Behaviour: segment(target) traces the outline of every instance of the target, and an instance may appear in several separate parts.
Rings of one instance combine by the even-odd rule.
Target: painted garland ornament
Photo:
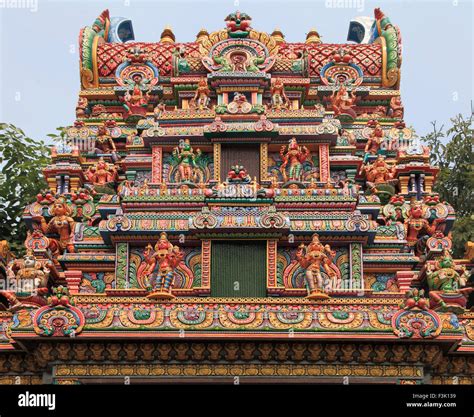
[[[74,304],[70,299],[67,287],[60,286],[52,289],[53,294],[48,300],[48,305],[38,309],[33,318],[34,328],[35,332],[41,336],[62,337],[66,336],[73,337],[81,332],[85,324],[85,318],[83,312],[72,304]]]

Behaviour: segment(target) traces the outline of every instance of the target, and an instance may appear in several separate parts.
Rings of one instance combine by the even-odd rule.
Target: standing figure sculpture
[[[409,248],[414,248],[417,255],[421,254],[422,249],[420,245],[417,245],[420,239],[425,236],[432,236],[436,230],[438,224],[444,221],[443,219],[434,219],[432,226],[424,216],[423,203],[420,201],[413,200],[410,205],[408,216],[404,223],[406,235],[407,244]]]
[[[376,155],[380,152],[384,138],[384,133],[379,123],[377,123],[370,135],[366,145],[365,150],[366,154],[372,155]]]
[[[320,242],[318,234],[313,234],[311,243],[307,247],[303,244],[300,245],[296,254],[296,258],[302,268],[305,269],[306,282],[308,289],[308,299],[325,299],[330,297],[326,292],[341,288],[341,279],[340,272],[337,267],[333,262],[335,255],[335,251],[333,251],[329,245],[324,245]],[[330,279],[325,279],[321,272],[321,268],[325,271]]]
[[[281,79],[277,78],[272,84],[271,89],[271,108],[279,110],[283,108],[287,109],[289,106],[289,101],[284,90],[284,85]]]
[[[302,181],[303,173],[303,163],[307,160],[310,155],[310,151],[308,150],[306,146],[299,146],[295,138],[291,138],[287,147],[283,145],[280,150],[280,155],[283,162],[280,168],[283,178],[284,182],[291,181]],[[286,169],[286,168],[289,163],[288,175]]]
[[[174,148],[173,155],[176,159],[180,178],[179,178],[181,182],[194,182],[195,178],[196,159],[198,159],[201,154],[200,149],[197,149],[196,154],[191,146],[189,138],[181,142],[179,146]]]
[[[65,252],[74,253],[73,236],[75,223],[71,215],[72,211],[64,198],[60,197],[55,202],[51,210],[53,217],[48,223],[43,216],[34,217],[33,220],[40,222],[39,225],[41,231],[46,235],[58,235],[60,238],[48,238],[50,248],[54,257]]]
[[[166,232],[162,232],[158,241],[152,249],[152,245],[148,245],[144,253],[144,267],[139,267],[139,273],[148,283],[152,290],[148,297],[154,299],[169,299],[174,298],[171,292],[175,271],[184,256],[178,247],[169,242]]]
[[[201,78],[198,84],[198,88],[197,88],[194,96],[190,102],[190,107],[196,109],[200,110],[209,109],[210,95],[210,90],[208,86],[207,82],[205,78]]]

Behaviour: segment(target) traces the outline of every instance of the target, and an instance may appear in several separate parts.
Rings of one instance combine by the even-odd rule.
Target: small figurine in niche
[[[306,282],[308,287],[308,294],[307,298],[312,299],[325,299],[330,297],[326,292],[341,288],[341,279],[340,272],[333,261],[336,254],[329,245],[324,245],[320,242],[318,234],[313,234],[311,243],[307,247],[303,244],[300,245],[296,254],[296,258],[303,269],[305,269]],[[325,280],[321,272],[321,267],[330,279]]]
[[[284,182],[291,181],[302,181],[303,171],[303,163],[307,160],[310,155],[310,151],[308,150],[306,146],[299,146],[295,138],[291,138],[288,147],[282,146],[280,151],[280,155],[283,162],[280,168],[284,181]],[[286,168],[289,163],[288,174]]]

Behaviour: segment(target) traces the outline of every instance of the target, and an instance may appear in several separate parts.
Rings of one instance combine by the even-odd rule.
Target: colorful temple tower
[[[168,381],[253,381],[340,382],[345,376],[351,383],[364,382],[409,384],[472,383],[474,375],[474,313],[469,310],[471,259],[453,260],[449,235],[456,213],[432,189],[438,170],[429,163],[429,151],[404,121],[400,95],[401,33],[378,8],[365,43],[324,44],[316,30],[310,30],[304,43],[287,43],[280,29],[269,34],[252,28],[250,16],[236,11],[225,18],[226,28],[210,33],[202,29],[194,42],[177,43],[170,27],[164,30],[158,43],[135,42],[130,20],[110,18],[107,10],[79,33],[81,87],[74,124],[66,129],[66,141],[53,148],[51,164],[43,171],[48,185],[23,212],[29,231],[24,258],[14,259],[3,241],[0,248],[1,280],[13,284],[0,291],[0,382],[86,384],[91,382],[122,383],[126,376],[136,383]]]

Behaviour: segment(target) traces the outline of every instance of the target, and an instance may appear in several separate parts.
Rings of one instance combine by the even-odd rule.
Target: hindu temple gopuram
[[[453,259],[450,233],[456,216],[452,206],[432,191],[439,170],[430,164],[430,151],[405,121],[400,89],[402,50],[400,31],[380,9],[375,9],[372,26],[349,36],[356,41],[344,44],[325,43],[316,29],[309,30],[299,43],[287,43],[281,30],[265,33],[243,12],[231,13],[211,31],[202,29],[191,42],[178,43],[171,28],[166,28],[155,43],[136,42],[130,19],[110,17],[108,9],[79,33],[80,87],[75,114],[61,142],[52,147],[51,162],[43,171],[48,185],[24,210],[23,219],[29,229],[24,256],[13,256],[6,241],[1,242],[0,295],[0,383],[53,384],[123,383],[124,377],[135,383],[175,381],[252,382],[330,382],[410,384],[472,384],[474,379],[474,313],[471,308],[473,247],[463,259]]]

